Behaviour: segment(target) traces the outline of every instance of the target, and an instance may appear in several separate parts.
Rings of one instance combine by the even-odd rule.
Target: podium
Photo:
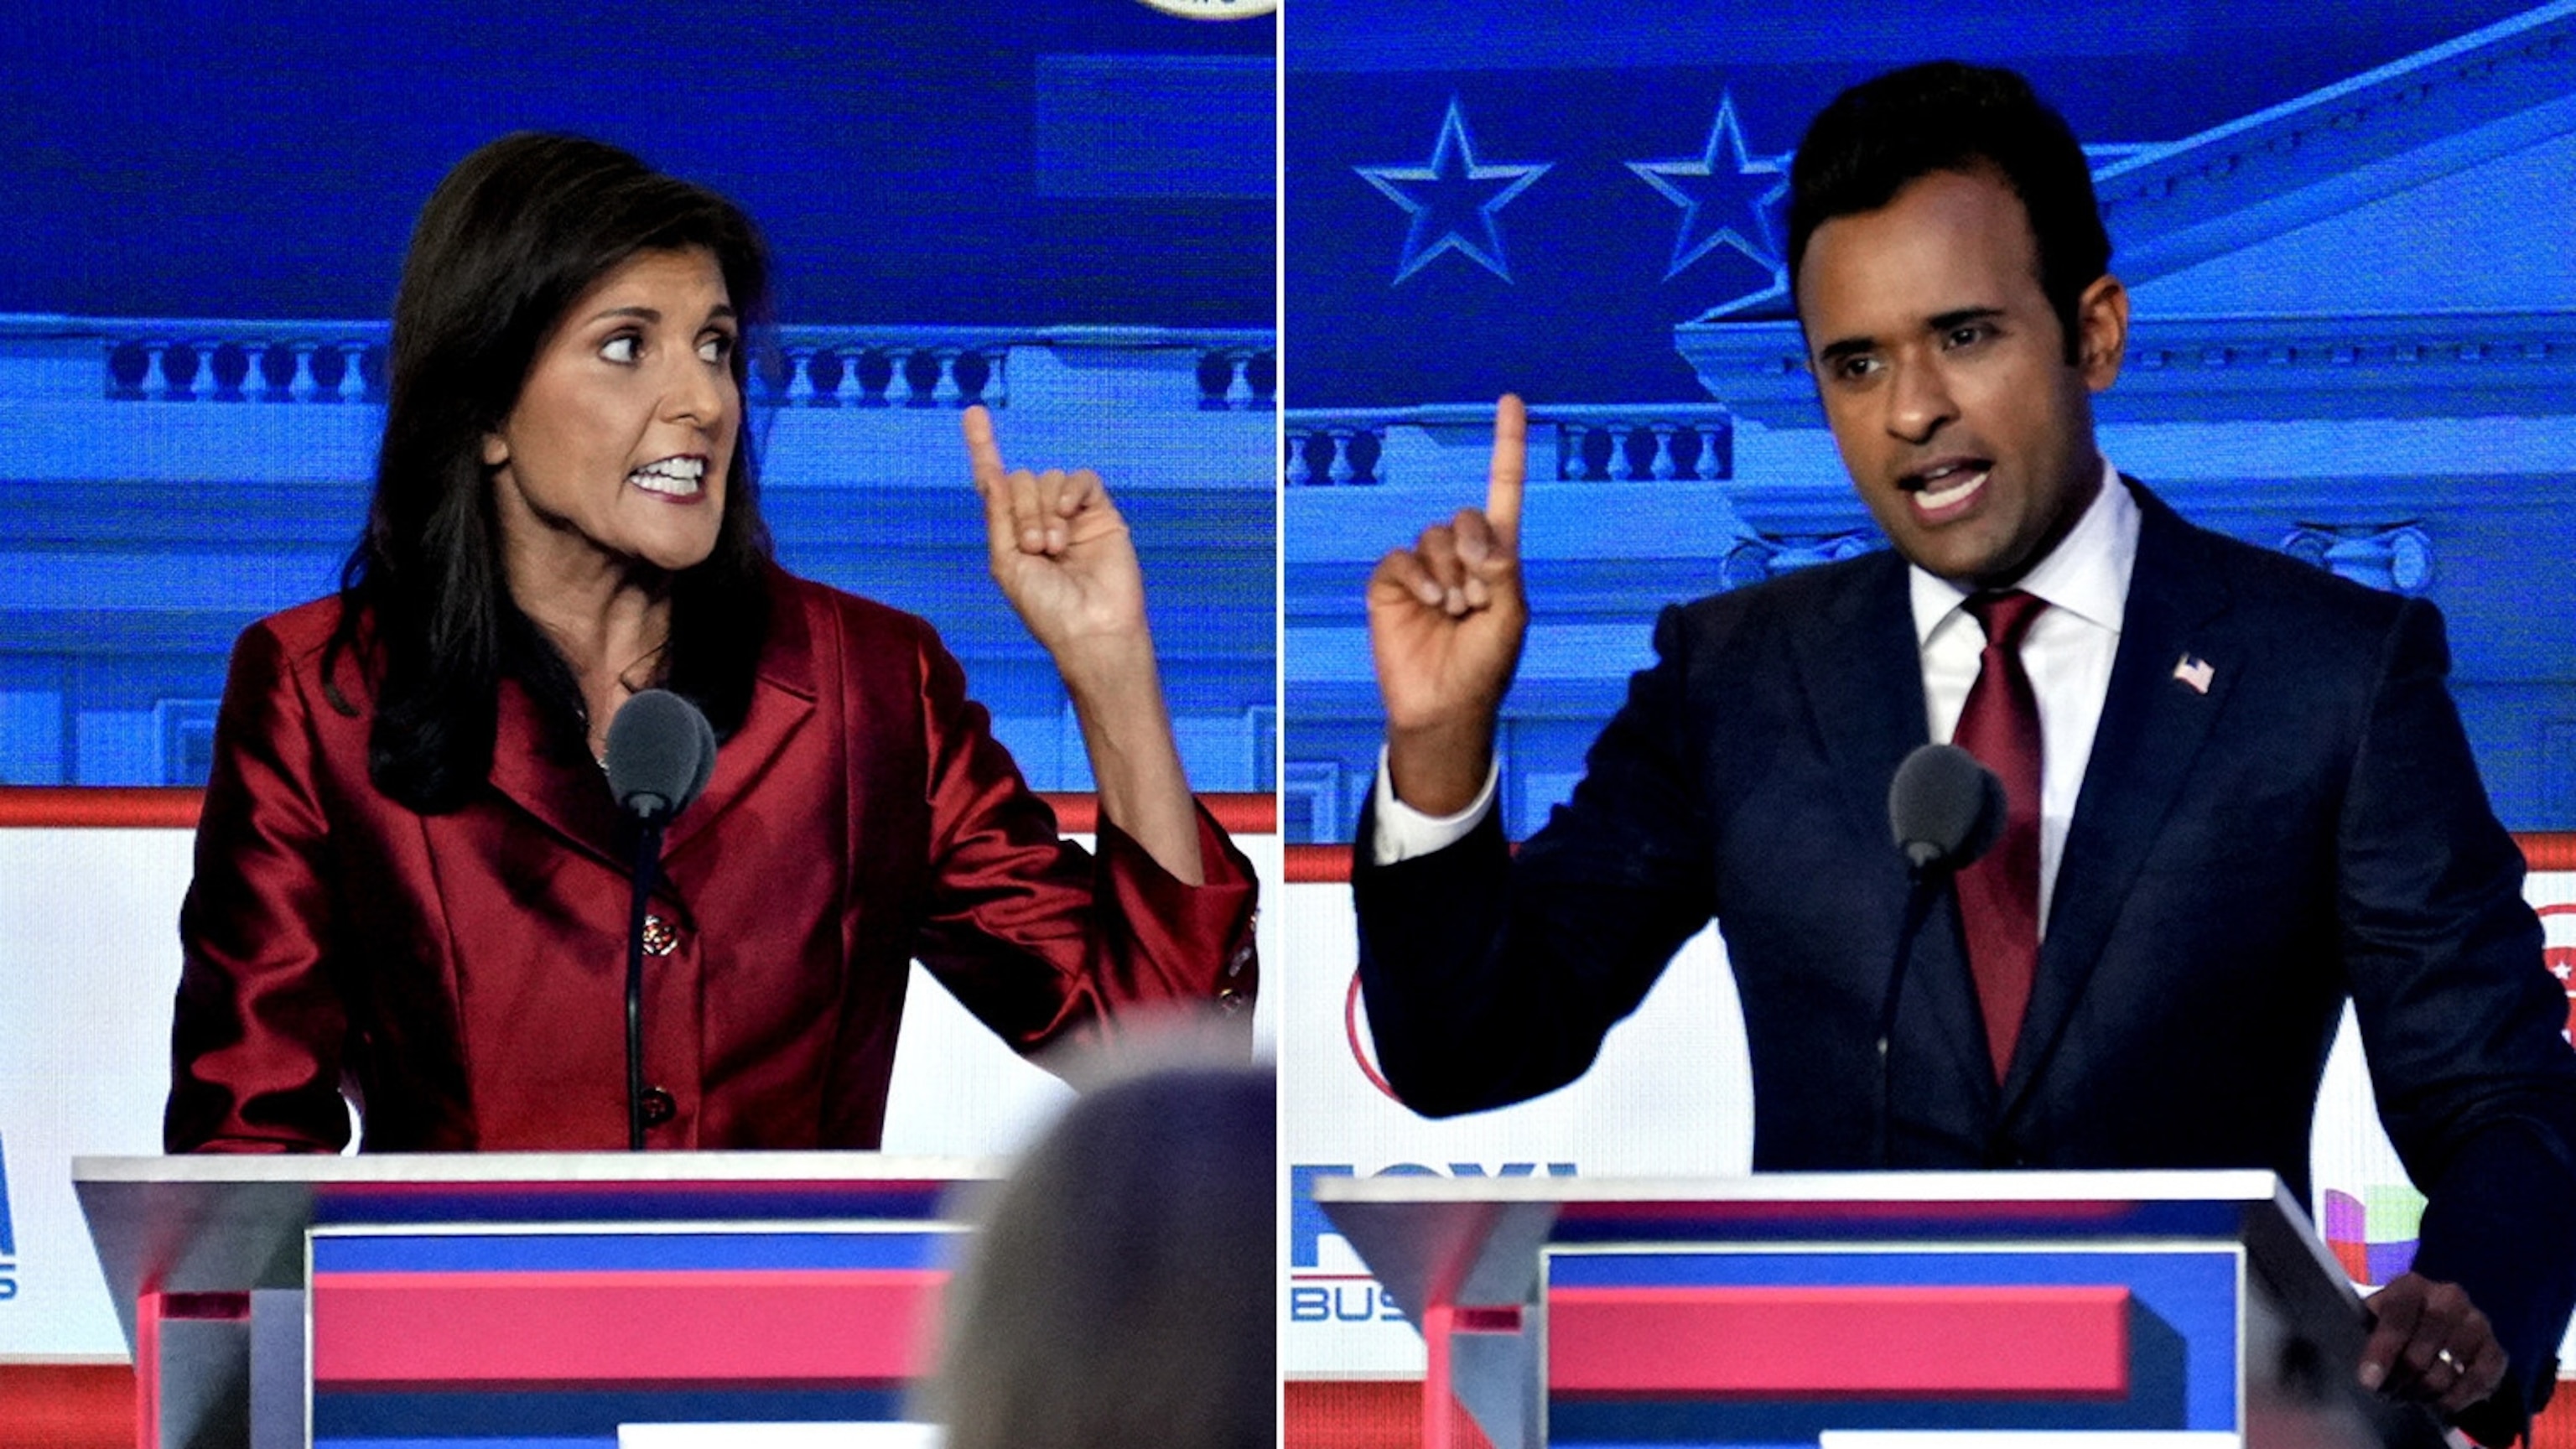
[[[1827,1449],[1964,1444],[2172,1446],[2443,1443],[2432,1415],[2361,1391],[2351,1379],[2368,1323],[2356,1292],[2281,1183],[2268,1171],[1765,1175],[1721,1180],[1446,1179],[1403,1177],[1318,1182],[1314,1199],[1425,1337],[1424,1448],[1451,1449],[1460,1439],[1453,1401],[1495,1447],[1820,1444]]]
[[[998,1163],[854,1153],[532,1153],[361,1157],[221,1156],[75,1159],[74,1183],[135,1360],[139,1449],[257,1449],[397,1442],[606,1443],[639,1424],[741,1423],[882,1425],[898,1443],[903,1385],[931,1364],[933,1311],[962,1225],[940,1219],[943,1198],[955,1184],[1000,1176]]]

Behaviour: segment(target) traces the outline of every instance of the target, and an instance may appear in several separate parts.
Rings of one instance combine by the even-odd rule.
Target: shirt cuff
[[[1373,865],[1385,866],[1436,852],[1468,836],[1494,808],[1499,771],[1499,757],[1492,761],[1480,792],[1464,809],[1452,815],[1433,817],[1400,802],[1392,790],[1387,748],[1382,744],[1377,766],[1373,802],[1374,828],[1369,845]]]

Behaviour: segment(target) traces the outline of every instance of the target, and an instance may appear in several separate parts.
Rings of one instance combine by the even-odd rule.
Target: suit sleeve
[[[1656,626],[1657,663],[1632,677],[1629,698],[1593,746],[1573,799],[1514,857],[1493,811],[1466,838],[1435,852],[1382,867],[1369,862],[1375,820],[1363,814],[1353,869],[1361,980],[1380,1067],[1397,1094],[1414,1110],[1436,1116],[1488,1109],[1539,1095],[1569,1083],[1591,1066],[1609,1029],[1634,1011],[1672,956],[1713,915],[1710,829],[1688,743],[1690,631],[1682,611],[1668,607]]]
[[[338,1151],[348,1142],[348,1114],[339,1090],[347,1014],[327,962],[332,910],[327,874],[327,825],[313,786],[316,751],[308,702],[280,640],[264,626],[253,626],[236,645],[216,729],[214,758],[194,846],[194,873],[179,920],[184,958],[172,1025],[173,1075],[163,1129],[169,1151]]]
[[[2427,1202],[2415,1268],[2431,1278],[2457,1282],[2489,1317],[2512,1360],[2507,1388],[2463,1423],[2489,1442],[2501,1442],[2552,1387],[2555,1354],[2576,1298],[2576,1059],[2563,1036],[2567,997],[2543,965],[2540,926],[2524,898],[2520,850],[2492,815],[2444,679],[2449,660],[2438,611],[2418,602],[2399,614],[2339,822],[2337,849],[2345,960],[2383,1122]]]
[[[1205,883],[1194,887],[1179,881],[1104,816],[1098,823],[1096,856],[1059,837],[1053,812],[1028,787],[1005,749],[993,738],[985,709],[968,699],[957,661],[926,630],[922,643],[921,700],[928,737],[931,837],[930,900],[916,955],[971,1011],[1024,1054],[1063,1040],[1115,1037],[1123,1013],[1207,1010],[1248,1041],[1259,972],[1251,940],[1257,885],[1251,866],[1203,805],[1197,810]]]

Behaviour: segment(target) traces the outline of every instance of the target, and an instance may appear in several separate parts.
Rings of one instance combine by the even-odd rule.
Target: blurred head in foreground
[[[1275,1087],[1265,1066],[1168,1068],[1095,1089],[1073,1106],[1023,1159],[993,1200],[965,1269],[950,1290],[942,1367],[928,1407],[948,1425],[948,1449],[1090,1449],[1150,1445],[1181,1449],[1264,1449],[1275,1441]]]

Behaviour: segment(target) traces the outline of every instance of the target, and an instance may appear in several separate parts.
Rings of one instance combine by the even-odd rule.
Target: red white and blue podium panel
[[[2020,1445],[2405,1442],[2431,1429],[2321,1369],[2357,1356],[2364,1317],[2355,1293],[2275,1177],[2263,1172],[1780,1175],[1698,1180],[1380,1178],[1317,1184],[1315,1199],[1424,1334],[1424,1446],[1448,1449],[1458,1440],[1453,1401],[1502,1449],[1629,1449],[1633,1446],[1859,1446],[1919,1435],[2013,1436]]]
[[[639,1425],[895,1425],[907,1385],[933,1364],[936,1307],[962,1227],[942,1217],[944,1196],[960,1181],[993,1175],[984,1163],[838,1154],[513,1154],[352,1158],[237,1157],[81,1159],[76,1184],[135,1346],[141,1449],[204,1443],[380,1449],[606,1449]]]
[[[621,1426],[642,1423],[886,1421],[900,1418],[904,1385],[930,1366],[937,1296],[947,1277],[948,1233],[850,1228],[637,1231],[615,1227],[522,1232],[313,1230],[309,1287],[314,1446],[454,1445],[465,1440],[570,1446],[615,1441]]]
[[[2069,1251],[2052,1244],[1982,1245],[1967,1251],[1871,1251],[1844,1244],[1775,1251],[1549,1251],[1544,1272],[1548,1443],[1559,1446],[1662,1443],[1725,1445],[1816,1443],[1826,1431],[1863,1429],[2188,1430],[2235,1433],[2241,1426],[2237,1361],[2242,1255],[2238,1250]]]

